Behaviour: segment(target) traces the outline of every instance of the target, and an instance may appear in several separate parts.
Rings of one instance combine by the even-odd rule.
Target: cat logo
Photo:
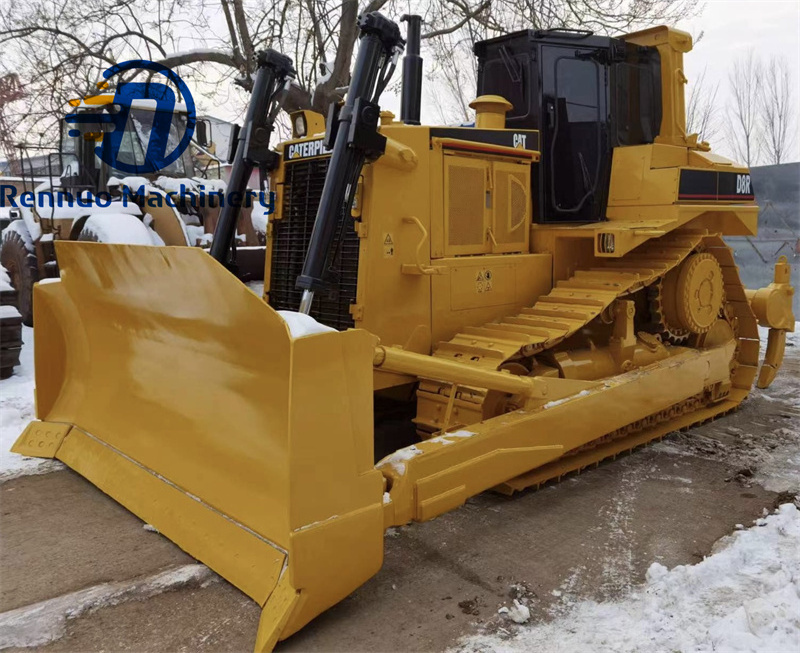
[[[319,156],[329,153],[331,151],[324,147],[322,138],[314,140],[290,144],[288,147],[288,154],[287,159],[294,160]]]
[[[519,149],[526,149],[526,143],[527,135],[523,134],[515,133],[513,136],[513,144],[514,148]]]
[[[748,174],[746,175],[737,175],[736,186],[736,193],[744,195],[751,195],[751,182],[750,175]]]

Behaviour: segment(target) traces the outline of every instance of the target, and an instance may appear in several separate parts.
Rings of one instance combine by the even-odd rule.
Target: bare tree
[[[211,0],[32,0],[22,3],[0,5],[0,41],[4,55],[0,61],[0,76],[8,71],[18,74],[29,98],[10,127],[53,143],[54,128],[63,115],[67,100],[91,92],[104,69],[126,59],[146,58],[176,69],[216,105],[243,107],[246,97],[230,88],[234,80],[249,89],[254,71],[253,52],[270,46],[292,57],[298,74],[287,103],[287,109],[312,108],[323,112],[349,82],[349,73],[358,34],[356,19],[360,12],[382,10],[393,16],[405,11],[423,14],[426,26],[425,43],[428,75],[435,79],[447,113],[460,121],[469,116],[468,104],[475,90],[475,63],[471,50],[475,41],[518,29],[572,26],[607,33],[663,22],[673,22],[696,11],[693,0],[404,0]]]
[[[286,104],[287,111],[311,107],[323,113],[349,82],[350,67],[358,35],[357,20],[359,13],[384,9],[396,14],[390,3],[398,0],[284,0],[272,3],[241,0],[112,0],[34,0],[25,4],[5,4],[0,9],[0,42],[4,50],[0,71],[18,73],[31,101],[19,115],[19,128],[52,135],[53,127],[62,118],[67,100],[91,92],[104,69],[124,59],[146,58],[175,69],[227,105],[232,97],[241,106],[243,99],[229,92],[229,82],[236,80],[246,89],[251,87],[255,51],[269,46],[293,57],[298,74]],[[447,35],[472,20],[476,12],[469,0],[422,0],[422,8],[439,2],[432,27]]]
[[[687,133],[695,133],[699,135],[701,140],[710,142],[718,132],[720,127],[719,122],[717,98],[720,83],[710,85],[707,80],[707,69],[704,68],[703,72],[694,81],[689,84],[686,113]]]
[[[767,161],[771,164],[780,164],[785,161],[796,136],[794,129],[797,116],[797,105],[793,98],[792,78],[788,62],[783,58],[773,57],[763,72],[763,86],[760,105],[762,127],[761,140]]]
[[[760,150],[760,131],[759,127],[760,99],[762,83],[762,64],[751,51],[744,57],[735,62],[729,76],[729,81],[731,100],[727,112],[729,142],[736,157],[750,167],[759,161]]]

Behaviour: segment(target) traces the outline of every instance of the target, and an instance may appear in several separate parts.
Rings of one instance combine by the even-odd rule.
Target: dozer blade
[[[283,319],[206,253],[196,248],[158,248],[76,242],[56,243],[62,281],[35,287],[37,417],[13,446],[16,453],[58,458],[254,599],[263,607],[256,649],[265,651],[358,587],[381,568],[383,540],[383,476],[373,467],[372,362],[375,339],[365,331],[334,332],[293,339]]]

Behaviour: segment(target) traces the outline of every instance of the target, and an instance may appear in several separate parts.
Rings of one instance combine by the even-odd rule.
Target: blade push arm
[[[250,176],[256,166],[265,171],[276,168],[278,156],[268,148],[276,117],[281,108],[291,81],[295,74],[291,59],[271,49],[257,53],[257,70],[244,124],[238,135],[238,144],[227,188],[227,197],[219,216],[210,250],[211,256],[230,269],[235,266],[231,253],[242,202]]]
[[[375,11],[359,17],[360,38],[361,42],[345,104],[340,108],[333,104],[329,113],[325,145],[334,147],[302,272],[295,286],[304,290],[299,312],[309,313],[315,291],[323,286],[324,269],[341,210],[348,212],[351,206],[359,176],[366,160],[375,160],[383,154],[387,139],[378,132],[380,108],[377,102],[393,71],[404,43],[397,24]]]

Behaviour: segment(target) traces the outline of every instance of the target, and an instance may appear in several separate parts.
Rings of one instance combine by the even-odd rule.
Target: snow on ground
[[[629,589],[619,600],[599,602],[586,600],[554,606],[549,613],[552,620],[513,629],[511,612],[505,616],[507,628],[462,639],[457,650],[463,653],[505,653],[540,650],[550,653],[614,652],[643,651],[800,651],[800,513],[795,502],[784,504],[774,514],[758,519],[750,529],[738,531],[718,542],[708,557],[696,565],[682,565],[669,570],[657,562],[650,566],[644,586]],[[754,438],[730,420],[721,420],[687,433],[680,433],[650,447],[674,454],[721,459],[754,470],[752,479],[770,491],[796,494],[800,488],[800,420],[795,418]],[[782,411],[800,415],[800,380],[791,368],[784,367],[768,390],[754,388],[749,402],[782,402]],[[800,322],[788,337],[786,357],[797,360],[800,343]],[[763,359],[767,329],[761,329]]]
[[[27,425],[34,417],[34,377],[33,354],[33,328],[22,326],[23,345],[20,357],[20,365],[15,368],[12,376],[0,382],[0,481],[26,474],[45,473],[62,467],[61,463],[52,460],[24,457],[9,451],[11,447]]]
[[[754,387],[744,407],[761,406],[758,410],[750,415],[750,419],[761,420],[761,413],[770,412],[770,406],[776,402],[787,421],[765,429],[766,423],[758,422],[762,428],[757,437],[747,432],[747,420],[734,425],[735,417],[719,420],[709,425],[685,433],[675,434],[668,439],[650,446],[655,449],[682,456],[694,456],[716,460],[723,458],[731,464],[752,471],[752,481],[773,492],[780,493],[784,492],[795,493],[800,489],[800,379],[790,366],[784,365],[770,387],[764,390]],[[787,334],[786,361],[800,359],[800,323],[796,323],[795,332]],[[760,361],[764,358],[768,329],[759,327],[761,344]]]
[[[120,582],[104,583],[0,614],[0,648],[40,646],[65,636],[68,621],[101,608],[132,600],[142,600],[178,587],[202,585],[212,582],[218,578],[206,566],[199,564],[187,564],[146,577]]]
[[[583,601],[567,614],[550,622],[520,629],[513,636],[481,635],[462,640],[459,650],[463,652],[498,653],[541,650],[551,653],[574,653],[602,651],[800,651],[800,512],[794,504],[783,504],[774,514],[758,520],[750,529],[736,532],[718,542],[711,555],[696,565],[682,565],[670,570],[655,562],[648,568],[646,585],[621,600],[612,602]]]

